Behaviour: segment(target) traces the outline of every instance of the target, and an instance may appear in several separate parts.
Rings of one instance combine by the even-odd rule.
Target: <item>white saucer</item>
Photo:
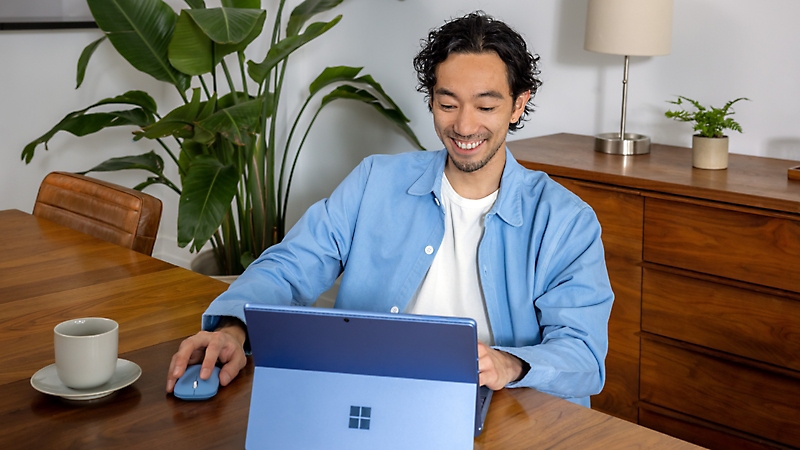
[[[141,368],[133,362],[122,359],[118,359],[115,371],[111,378],[107,383],[92,389],[74,389],[64,386],[58,376],[55,363],[41,369],[32,376],[31,380],[31,384],[33,388],[40,392],[72,400],[90,400],[104,397],[133,383],[139,378],[142,372]]]

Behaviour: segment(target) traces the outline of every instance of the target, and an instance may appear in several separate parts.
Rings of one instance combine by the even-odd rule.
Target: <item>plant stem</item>
[[[171,150],[161,139],[162,138],[157,138],[156,140],[164,149],[177,166],[179,171],[182,175],[185,175],[185,173],[181,167],[178,161],[178,160]]]
[[[187,97],[186,97],[184,92],[177,86],[175,86],[184,102],[184,103],[188,103],[188,101]]]
[[[282,157],[281,168],[278,184],[278,197],[283,198],[284,178],[284,174],[286,173],[286,163],[288,155],[288,152],[292,138],[301,118],[303,113],[310,102],[312,96],[309,96],[304,103],[300,111],[296,117],[286,141],[284,153]]]
[[[282,14],[285,4],[285,0],[281,0],[279,5],[274,24],[273,29],[270,48],[274,46],[278,42],[279,36],[280,26],[282,19]]]
[[[161,177],[165,185],[169,187],[174,191],[180,196],[182,192],[181,191],[172,181],[165,177]]]
[[[246,73],[244,65],[245,57],[243,50],[237,53],[238,59],[240,72],[243,86],[243,90],[247,98],[249,98],[249,94],[248,85],[246,77]]]
[[[288,203],[289,194],[293,176],[300,152],[315,121],[322,110],[322,105],[315,113],[310,122],[307,128],[295,154],[287,184],[286,191],[283,203],[283,208],[280,220],[279,221],[279,232],[282,236],[285,230],[285,220]]]
[[[207,99],[211,99],[211,95],[205,82],[203,77],[202,76],[198,76],[199,79],[202,87],[203,88],[206,95]]]
[[[264,232],[268,234],[265,240],[265,247],[275,243],[275,227],[280,220],[278,216],[280,209],[278,205],[279,198],[275,186],[275,169],[274,165],[275,155],[275,124],[279,93],[276,89],[273,93],[273,108],[270,114],[265,101],[262,110],[263,124],[261,138],[261,150],[264,150],[260,154],[264,156],[264,160],[258,162],[264,170],[264,188],[269,199],[265,199],[264,208],[266,219]],[[274,47],[280,39],[280,27],[282,20],[282,14],[285,4],[285,0],[280,0],[273,28],[270,48]],[[276,71],[274,67],[262,83],[259,89],[259,96],[264,94],[271,82],[276,82],[277,76],[273,79]],[[266,122],[268,114],[271,116],[268,131]],[[272,230],[268,229],[271,225]]]
[[[234,104],[238,104],[238,95],[230,73],[226,63],[224,59],[221,62],[222,67],[229,86],[230,90],[233,95],[234,100]]]
[[[277,121],[279,101],[285,74],[286,67],[288,63],[288,55],[281,65],[281,71],[280,76],[276,77],[277,81],[273,98],[273,108],[272,119],[270,123],[270,145],[274,150],[275,146],[275,133]],[[279,212],[282,210],[281,199],[278,195],[277,200],[278,224],[282,223],[283,219]],[[272,157],[268,160],[275,162],[275,153],[273,149]],[[288,142],[284,148],[284,155],[288,150]],[[271,186],[275,189],[274,176]],[[282,232],[279,230],[279,238],[283,237]],[[283,173],[283,167],[280,167],[279,172]],[[277,190],[280,191],[281,186],[277,186]]]

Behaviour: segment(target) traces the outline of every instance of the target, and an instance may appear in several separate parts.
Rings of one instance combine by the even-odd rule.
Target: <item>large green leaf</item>
[[[316,22],[308,26],[303,34],[285,38],[270,48],[264,60],[260,63],[256,63],[252,61],[248,61],[248,72],[252,79],[258,83],[262,83],[266,77],[270,70],[296,50],[316,38],[323,34],[338,23],[341,19],[341,14],[328,23]]]
[[[240,103],[254,99],[255,97],[251,95],[248,95],[241,91],[235,92],[230,92],[226,94],[219,98],[217,102],[218,108],[226,108],[234,105]],[[271,92],[264,95],[271,101]]]
[[[118,52],[135,68],[159,80],[174,84],[182,92],[188,89],[190,79],[170,65],[168,57],[168,47],[178,15],[167,4],[160,0],[86,0],[98,27],[104,31]]]
[[[171,64],[178,70],[188,75],[200,75],[210,72],[213,68],[212,45],[211,41],[189,15],[186,10],[182,10],[176,24],[174,33],[168,47],[168,57]]]
[[[235,44],[216,44],[215,49],[215,56],[218,62],[226,55],[237,52],[244,51],[250,43],[254,41],[261,33],[263,29],[265,20],[267,15],[266,11],[261,11],[259,16],[249,35],[239,43]]]
[[[223,7],[234,8],[240,8],[261,9],[261,0],[222,0],[221,3]]]
[[[155,122],[155,118],[140,108],[136,108],[130,110],[114,111],[107,113],[115,116],[119,119],[118,122],[126,122],[125,124],[135,125],[141,127],[149,126]],[[118,126],[123,125],[123,123],[115,123],[114,126]]]
[[[358,78],[354,81],[367,84],[376,90],[391,106],[407,124],[410,121],[402,112],[399,107],[383,89],[379,83],[373,79],[371,75],[365,75]]]
[[[108,127],[128,125],[134,125],[136,124],[127,119],[119,112],[113,112],[109,113],[97,113],[85,114],[71,119],[62,124],[62,130],[79,137],[94,133]]]
[[[215,8],[216,9],[182,10],[175,27],[175,31],[168,48],[169,60],[175,68],[188,75],[200,75],[211,72],[216,65],[228,54],[243,50],[261,33],[266,16],[266,11],[245,9]],[[229,42],[230,38],[236,41]]]
[[[142,138],[155,139],[172,135],[183,137],[192,137],[192,133],[194,123],[205,103],[200,101],[201,97],[200,89],[196,87],[193,91],[193,96],[191,101],[174,109],[157,122],[135,133],[138,139]]]
[[[83,174],[91,172],[106,172],[136,169],[145,170],[154,174],[163,176],[164,163],[162,158],[153,151],[144,154],[111,158],[100,164],[86,171],[78,173]]]
[[[399,109],[386,108],[381,103],[379,99],[366,90],[357,88],[349,85],[342,85],[332,91],[324,97],[319,108],[321,109],[332,101],[339,99],[347,99],[356,100],[370,105],[404,132],[417,148],[425,150],[418,139],[407,123],[408,121]]]
[[[209,117],[197,123],[197,126],[212,133],[218,133],[238,145],[244,145],[249,142],[251,138],[256,132],[260,122],[259,117],[261,112],[262,98],[257,98],[222,109],[216,112]]]
[[[153,124],[135,133],[137,141],[143,138],[152,139],[159,139],[164,137],[173,136],[184,138],[189,138],[193,136],[193,129],[192,122],[188,122],[178,118],[166,117]]]
[[[181,12],[187,12],[195,22],[212,41],[221,44],[238,44],[250,35],[251,31],[259,20],[260,16],[265,15],[266,11],[240,8],[214,8],[208,9],[185,10]]]
[[[92,105],[87,109],[101,105],[114,104],[128,104],[138,106],[150,113],[155,114],[157,113],[157,105],[154,99],[146,92],[138,90],[132,90],[118,96],[104,99]]]
[[[335,82],[348,81],[354,80],[358,75],[362,69],[361,67],[338,66],[325,68],[321,74],[310,84],[309,88],[311,96],[315,95],[321,89]]]
[[[148,178],[143,182],[133,188],[140,191],[151,184],[164,184],[180,194],[180,189],[163,173],[164,165],[163,159],[153,151],[144,154],[132,156],[127,156],[109,159],[102,163],[86,171],[78,173],[83,174],[91,172],[110,172],[114,171],[138,169],[147,171],[155,175]]]
[[[294,36],[299,33],[303,25],[315,15],[319,13],[327,11],[339,5],[344,0],[307,0],[296,7],[292,12],[289,20],[287,24],[286,36]]]
[[[90,59],[93,54],[97,48],[101,43],[108,38],[104,36],[87,45],[82,52],[79,58],[77,67],[76,82],[76,89],[80,87],[84,79],[87,66]]]
[[[145,188],[153,184],[163,184],[168,186],[174,189],[180,196],[180,190],[176,189],[173,183],[164,177],[157,176],[155,177],[148,177],[144,182],[140,183],[133,187],[134,190],[141,191]]]
[[[38,138],[26,145],[20,157],[28,164],[32,161],[37,145],[44,144],[47,151],[47,144],[58,131],[65,131],[79,137],[98,132],[105,128],[129,125],[140,125],[153,119],[152,114],[139,108],[132,110],[85,114],[87,109],[73,112],[69,114],[47,132]]]
[[[236,193],[239,175],[235,166],[231,165],[225,166],[216,159],[209,156],[198,156],[192,163],[187,174],[184,178],[182,193],[179,201],[178,222],[178,243],[180,247],[184,247],[191,243],[190,251],[198,251],[219,227]]]
[[[206,6],[204,0],[185,0],[185,3],[191,7],[189,8],[197,9],[201,9],[206,8]]]
[[[157,106],[155,101],[150,95],[143,91],[136,90],[132,90],[120,95],[103,99],[93,104],[86,108],[70,113],[70,115],[76,115],[81,114],[92,108],[103,105],[120,104],[125,104],[138,106],[150,113],[155,114],[157,111]]]
[[[146,93],[142,91],[129,91],[124,94],[111,98],[104,99],[86,108],[71,112],[47,132],[27,145],[23,150],[21,157],[28,164],[32,160],[37,146],[44,143],[46,150],[48,141],[59,131],[66,131],[81,136],[98,131],[104,127],[125,125],[119,111],[85,119],[80,118],[90,109],[101,105],[120,104],[127,104],[142,107],[142,117],[149,118],[150,123],[157,108],[155,101]],[[133,121],[129,124],[140,124]]]
[[[189,170],[191,163],[196,157],[209,154],[209,147],[191,139],[184,139],[181,143],[181,150],[178,157],[179,170],[181,174],[181,184],[183,184],[183,177]]]

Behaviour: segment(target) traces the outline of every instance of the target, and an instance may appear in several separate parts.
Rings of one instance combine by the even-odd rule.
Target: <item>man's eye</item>
[[[440,104],[440,108],[444,110],[450,110],[454,108],[454,106],[453,105],[445,104]]]
[[[491,112],[495,110],[495,107],[480,107],[479,110],[485,112]]]

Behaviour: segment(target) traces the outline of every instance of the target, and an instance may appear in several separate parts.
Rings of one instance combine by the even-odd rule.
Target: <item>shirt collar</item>
[[[521,179],[522,173],[525,169],[516,161],[510,151],[506,147],[506,161],[501,180],[500,191],[496,202],[488,214],[495,214],[511,226],[518,227],[523,224],[522,211],[522,187]],[[411,195],[421,196],[432,193],[436,199],[441,199],[441,187],[444,167],[447,155],[446,150],[439,150],[423,173],[410,187],[407,192]]]

